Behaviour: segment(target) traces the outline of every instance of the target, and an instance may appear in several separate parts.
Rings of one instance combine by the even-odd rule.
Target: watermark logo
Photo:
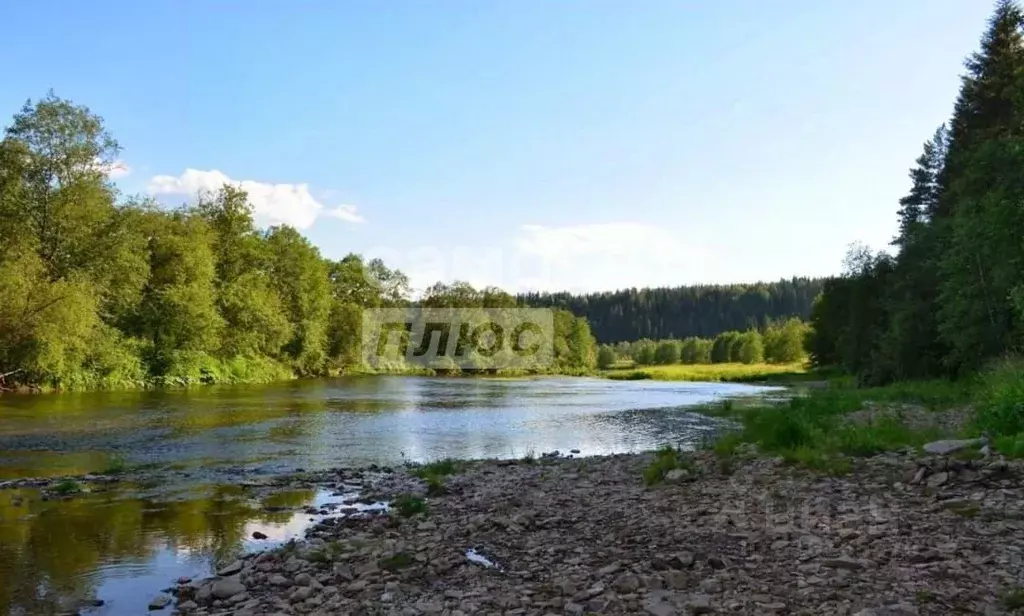
[[[548,309],[524,308],[409,308],[366,309],[363,314],[362,333],[363,358],[367,365],[379,369],[398,367],[402,364],[438,369],[481,370],[538,370],[550,367],[554,357],[554,313]]]

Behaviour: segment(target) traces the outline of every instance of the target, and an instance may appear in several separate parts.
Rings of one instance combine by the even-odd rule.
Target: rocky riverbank
[[[214,578],[179,583],[173,589],[175,611],[192,614],[466,614],[522,615],[531,614],[815,614],[894,615],[1009,612],[1024,580],[1021,466],[1003,461],[924,457],[908,452],[855,460],[851,474],[828,478],[763,457],[736,458],[726,465],[709,453],[694,454],[690,471],[669,473],[674,481],[646,488],[640,478],[652,455],[471,462],[431,487],[402,468],[363,481],[366,501],[412,493],[424,496],[427,511],[405,517],[396,511],[328,519],[308,531],[307,539],[224,565]],[[352,485],[353,475],[342,471],[307,478],[322,485]]]

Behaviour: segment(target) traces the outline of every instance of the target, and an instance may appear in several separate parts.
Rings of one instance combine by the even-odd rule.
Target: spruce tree
[[[940,177],[941,193],[933,222],[936,236],[935,252],[941,275],[939,329],[942,339],[951,347],[947,362],[952,369],[973,368],[1011,346],[1013,334],[1021,329],[1019,316],[1014,314],[1010,297],[1020,285],[1024,254],[1019,238],[1022,227],[1021,204],[1024,200],[1024,185],[1019,178],[1024,162],[1024,40],[1022,33],[1024,14],[1014,1],[1001,0],[982,40],[981,50],[970,57],[952,122],[946,165]]]

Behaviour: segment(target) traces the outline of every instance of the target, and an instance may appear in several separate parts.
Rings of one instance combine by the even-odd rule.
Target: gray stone
[[[924,479],[927,473],[928,469],[927,467],[919,467],[910,481],[911,484],[920,484]]]
[[[640,580],[636,575],[629,573],[621,575],[614,580],[611,585],[614,590],[620,593],[628,593],[635,592],[640,586]]]
[[[306,586],[308,587],[297,587],[292,593],[289,600],[293,603],[296,603],[304,601],[310,598],[313,594],[313,588]]]
[[[160,593],[151,599],[148,605],[148,610],[161,610],[171,603],[172,599],[168,594]]]
[[[927,485],[931,487],[938,487],[943,485],[948,482],[949,477],[949,473],[944,471],[931,475],[927,480]]]
[[[690,477],[690,473],[685,469],[672,469],[665,474],[664,482],[669,483],[680,483],[689,481]]]
[[[586,610],[585,606],[574,602],[565,603],[564,610],[565,613],[571,616],[582,616]]]
[[[237,560],[232,563],[217,570],[217,575],[223,577],[231,576],[236,574],[240,572],[245,564],[241,560]]]
[[[948,455],[967,448],[979,445],[982,443],[981,439],[964,439],[960,440],[943,440],[931,442],[924,445],[923,450],[928,453],[938,455]]]
[[[284,587],[291,586],[292,584],[291,580],[280,574],[275,574],[270,577],[268,581],[271,585],[279,587]]]
[[[825,559],[822,563],[825,567],[854,571],[859,570],[864,568],[864,564],[858,560],[844,556],[830,559]]]
[[[709,578],[701,581],[699,585],[699,588],[702,593],[715,594],[722,592],[722,584],[717,578]]]
[[[691,596],[687,602],[686,606],[690,614],[706,614],[712,612],[713,610],[710,599],[707,595],[701,594],[696,594]]]
[[[214,582],[211,591],[212,596],[217,599],[225,600],[246,591],[246,587],[236,578],[224,578]]]
[[[294,577],[294,581],[296,585],[301,586],[311,586],[313,581],[311,576],[307,573],[299,573]]]

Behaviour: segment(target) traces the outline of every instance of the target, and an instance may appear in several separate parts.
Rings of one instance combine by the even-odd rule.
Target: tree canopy
[[[821,365],[841,365],[869,383],[935,376],[952,376],[976,370],[993,358],[1020,351],[1024,336],[1024,245],[1019,241],[1024,230],[1024,181],[1020,172],[1024,159],[1024,14],[1014,0],[999,1],[977,52],[969,57],[951,119],[929,138],[910,173],[911,189],[898,205],[899,233],[893,241],[896,255],[855,250],[843,275],[827,282],[813,310],[814,333],[808,344],[815,362]]]

